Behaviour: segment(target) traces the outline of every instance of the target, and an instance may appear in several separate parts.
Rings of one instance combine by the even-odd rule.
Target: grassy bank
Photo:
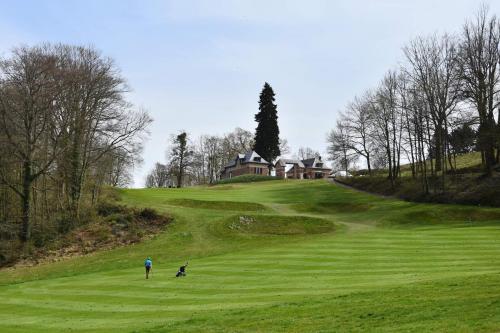
[[[443,179],[441,173],[434,177],[429,175],[427,179],[428,191],[423,187],[423,180],[421,175],[412,176],[411,165],[401,165],[401,176],[392,183],[388,178],[387,170],[375,170],[370,177],[365,169],[354,173],[355,177],[342,177],[335,179],[341,183],[365,191],[378,194],[397,197],[404,200],[419,202],[477,205],[485,206],[500,207],[500,170],[495,171],[491,177],[485,177],[483,168],[481,164],[481,154],[476,152],[456,156],[452,161],[454,169],[452,171],[448,165],[447,173]],[[431,162],[427,161],[428,174],[430,173]]]
[[[165,232],[146,242],[36,267],[0,270],[0,332],[294,332],[324,331],[488,332],[500,330],[500,242],[500,210],[465,206],[410,203],[352,191],[323,181],[295,181],[290,180],[181,189],[126,190],[122,192],[122,201],[128,205],[151,208],[173,215],[175,219]],[[153,279],[144,280],[142,262],[147,255],[154,257]],[[189,259],[188,277],[175,279],[176,268]]]

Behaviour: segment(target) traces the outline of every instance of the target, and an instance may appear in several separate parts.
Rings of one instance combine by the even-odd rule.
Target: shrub
[[[149,221],[155,220],[159,218],[159,216],[155,209],[148,208],[144,208],[137,213],[137,216],[141,219]]]
[[[278,180],[282,178],[273,176],[251,175],[243,175],[241,176],[234,177],[232,178],[219,180],[216,184],[242,183],[255,182],[265,181]]]
[[[97,214],[105,217],[114,214],[122,212],[125,210],[124,207],[113,202],[107,201],[101,201],[97,206]]]

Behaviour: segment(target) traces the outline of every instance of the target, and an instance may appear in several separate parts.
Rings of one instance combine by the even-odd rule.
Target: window
[[[323,163],[316,163],[316,167],[320,168],[323,167]]]
[[[262,174],[262,170],[263,172],[262,168],[260,168],[256,167],[255,169],[254,167],[254,173],[257,174]]]
[[[261,157],[254,157],[253,160],[257,162],[261,162]]]

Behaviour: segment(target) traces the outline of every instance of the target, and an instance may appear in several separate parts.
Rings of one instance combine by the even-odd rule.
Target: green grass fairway
[[[322,181],[270,181],[266,182],[180,189],[125,190],[122,194],[124,203],[171,213],[176,219],[166,232],[144,243],[30,268],[0,270],[0,332],[354,332],[500,332],[500,209],[410,203],[356,192]],[[153,256],[154,268],[152,279],[144,280],[143,258]],[[188,276],[180,279],[174,278],[177,267],[189,259]]]

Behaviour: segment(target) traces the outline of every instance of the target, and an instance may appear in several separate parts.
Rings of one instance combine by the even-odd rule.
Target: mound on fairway
[[[185,207],[201,209],[225,210],[234,211],[262,211],[266,209],[262,204],[246,202],[222,201],[196,200],[192,199],[174,199],[166,202],[171,205]]]
[[[303,204],[305,203],[296,204],[293,206],[297,211],[302,212],[311,212],[328,214],[343,213],[358,213],[363,212],[370,209],[372,205],[368,203],[344,202],[320,202],[312,204]]]
[[[265,235],[294,235],[317,234],[332,232],[334,229],[334,224],[331,222],[324,219],[304,216],[289,216],[267,215],[239,215],[231,217],[225,221],[224,226],[235,232],[243,233]]]

